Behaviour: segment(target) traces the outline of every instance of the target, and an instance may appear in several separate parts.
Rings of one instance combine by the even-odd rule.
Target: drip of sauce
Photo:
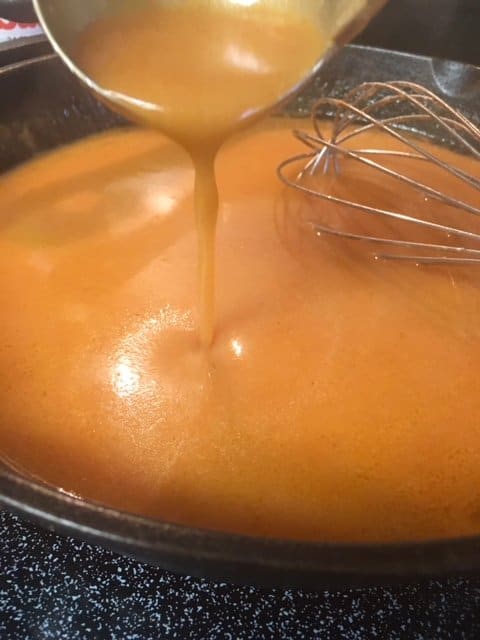
[[[196,0],[187,0],[180,3],[147,3],[147,8],[125,11],[115,16],[101,19],[88,26],[80,36],[74,56],[79,66],[97,85],[100,94],[129,117],[163,132],[181,144],[191,156],[195,169],[195,208],[198,232],[200,320],[200,339],[206,347],[212,342],[214,327],[214,262],[218,196],[214,167],[217,151],[228,136],[262,114],[308,75],[329,44],[310,11],[302,10],[300,4],[263,1],[246,7],[238,3],[218,1],[207,3]]]
[[[191,220],[193,171],[188,155],[177,146],[149,131],[125,131],[105,134],[35,160],[0,180],[0,452],[13,464],[69,492],[125,510],[191,525],[251,534],[320,540],[409,540],[472,534],[480,532],[480,270],[473,268],[434,268],[373,260],[363,245],[315,235],[308,223],[328,216],[338,224],[348,220],[352,231],[374,232],[380,220],[355,218],[352,212],[324,206],[282,186],[274,173],[280,161],[302,150],[289,131],[306,123],[278,121],[229,142],[219,153],[217,171],[223,194],[217,234],[218,283],[217,332],[208,360],[196,346],[196,233]],[[331,186],[339,196],[415,213],[455,218],[455,212],[423,198],[357,163],[344,161],[340,180]],[[410,175],[468,201],[479,194],[435,172],[428,162],[409,164]],[[390,148],[393,140],[371,132],[362,139],[365,147]],[[475,174],[479,165],[444,150],[441,157]],[[391,165],[406,169],[400,158]]]

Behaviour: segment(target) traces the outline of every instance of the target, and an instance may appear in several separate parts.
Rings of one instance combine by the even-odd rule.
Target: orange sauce
[[[193,169],[187,154],[164,138],[144,130],[107,133],[36,160],[0,179],[0,453],[15,465],[67,491],[129,511],[198,526],[253,534],[323,540],[412,540],[480,532],[480,269],[426,267],[373,260],[365,246],[314,235],[307,222],[345,216],[347,212],[324,206],[282,186],[274,173],[279,162],[301,149],[290,134],[291,121],[277,121],[227,144],[217,158],[222,208],[217,231],[217,334],[207,356],[197,341],[196,296],[196,233],[191,217],[193,202]],[[432,205],[354,163],[344,162],[341,179],[329,186],[345,197],[358,198],[428,215]],[[410,171],[466,198],[473,197],[443,177],[433,175],[430,165],[418,163]],[[476,173],[477,166],[444,150],[443,157]],[[375,148],[391,144],[380,133],[362,142]],[[371,231],[378,222],[353,219],[353,229]],[[452,215],[435,205],[435,216]]]
[[[228,136],[261,115],[302,81],[331,43],[318,24],[318,10],[312,11],[313,4],[265,0],[255,3],[233,3],[217,0],[207,3],[197,0],[184,0],[180,2],[145,2],[141,9],[135,8],[92,22],[81,35],[73,55],[78,65],[93,80],[100,95],[129,117],[163,132],[181,144],[191,156],[195,169],[195,209],[198,233],[200,325],[200,339],[206,347],[212,342],[214,329],[214,286],[215,230],[218,208],[218,196],[214,166],[217,151]]]

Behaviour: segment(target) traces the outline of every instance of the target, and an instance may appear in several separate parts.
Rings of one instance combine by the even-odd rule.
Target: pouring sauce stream
[[[195,168],[195,208],[198,238],[199,278],[200,340],[205,347],[211,344],[214,332],[215,236],[218,208],[218,191],[215,178],[215,159],[219,148],[230,135],[265,113],[306,76],[326,49],[328,42],[311,16],[295,11],[293,3],[287,4],[262,2],[248,7],[215,2],[210,4],[189,0],[180,5],[176,3],[125,12],[95,21],[80,36],[75,57],[81,67],[95,82],[100,95],[130,118],[164,133],[184,147],[191,157]]]

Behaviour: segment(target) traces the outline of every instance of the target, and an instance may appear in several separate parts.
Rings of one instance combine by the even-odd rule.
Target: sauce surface
[[[80,36],[73,56],[78,65],[97,85],[97,90],[127,116],[161,131],[181,144],[191,156],[195,167],[195,213],[197,219],[199,266],[200,339],[207,347],[213,339],[214,323],[215,230],[218,207],[218,197],[214,168],[217,150],[229,135],[263,113],[303,80],[321,57],[330,42],[319,27],[317,13],[302,7],[302,3],[262,0],[255,4],[214,1],[182,0],[182,2],[145,2],[141,9],[134,8],[98,20],[89,25]]]
[[[479,269],[433,268],[373,260],[364,246],[315,235],[307,222],[348,215],[285,189],[274,174],[279,162],[302,149],[290,134],[291,122],[279,120],[229,143],[219,154],[218,173],[222,201],[217,236],[217,336],[207,354],[197,341],[196,234],[191,217],[193,168],[185,151],[149,131],[111,132],[40,158],[0,179],[0,453],[13,464],[69,492],[133,512],[198,526],[254,534],[322,540],[409,540],[480,532],[480,273]],[[428,213],[429,203],[348,161],[333,188],[345,197],[375,200],[377,204]],[[363,139],[364,146],[390,146],[380,133]],[[429,165],[420,163],[411,169],[416,176],[427,177]],[[454,188],[444,176],[429,176],[446,190]],[[371,221],[352,221],[353,229],[370,230]],[[455,164],[478,171],[467,159],[454,157]],[[452,215],[435,205],[435,216]]]

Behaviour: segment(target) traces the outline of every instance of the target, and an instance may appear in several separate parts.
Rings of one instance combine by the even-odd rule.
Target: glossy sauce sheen
[[[299,150],[286,121],[268,125],[227,145],[219,154],[218,171],[222,202],[218,228],[217,335],[208,355],[198,344],[196,314],[196,233],[191,219],[193,170],[188,155],[154,133],[137,131],[109,133],[46,156],[0,179],[0,451],[14,464],[67,491],[129,511],[203,527],[256,534],[323,540],[408,540],[480,532],[480,273],[478,269],[428,268],[373,260],[364,246],[316,236],[306,222],[346,214],[284,189],[274,173],[279,162]],[[331,186],[342,196],[369,199],[409,211],[413,195],[347,161],[340,180]],[[364,139],[364,146],[389,146],[381,135]],[[432,171],[427,163],[415,165],[413,174],[425,177]],[[462,157],[453,160],[473,173],[479,169]],[[428,203],[418,197],[414,204],[427,214]],[[443,176],[442,189],[454,188]]]
[[[219,147],[230,134],[264,112],[301,81],[321,57],[329,43],[311,15],[294,10],[296,4],[264,1],[248,8],[215,0],[209,3],[187,0],[182,2],[150,3],[150,8],[123,12],[116,16],[99,20],[87,27],[80,37],[74,57],[78,64],[96,83],[105,97],[129,117],[160,130],[180,143],[191,155],[195,168],[195,208],[198,229],[200,325],[200,339],[207,346],[212,342],[214,327],[214,279],[215,229],[218,206],[218,195],[214,172],[215,157]]]

